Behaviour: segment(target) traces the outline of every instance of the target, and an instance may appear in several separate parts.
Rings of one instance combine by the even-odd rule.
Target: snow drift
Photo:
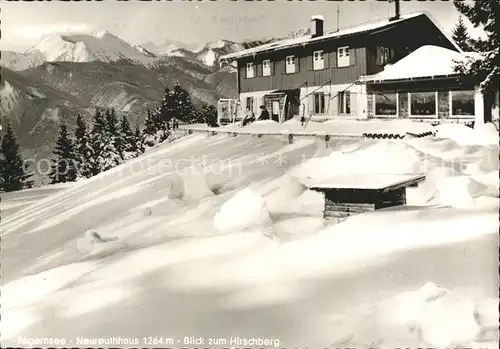
[[[328,156],[312,159],[300,165],[290,172],[301,181],[310,185],[319,182],[327,180],[337,175],[350,174],[418,174],[422,172],[422,164],[418,153],[403,143],[397,143],[389,141],[382,141],[374,143],[368,142],[358,148],[354,151],[334,151]]]
[[[499,141],[499,136],[498,131],[493,123],[488,123],[476,125],[474,129],[461,124],[444,124],[436,126],[435,136],[438,138],[450,139],[463,146],[472,145],[498,145]]]
[[[387,345],[386,338],[400,338],[401,343],[413,348],[412,344],[425,344],[435,348],[469,346],[481,334],[481,327],[478,321],[478,314],[480,309],[483,317],[487,317],[489,312],[479,308],[470,300],[455,292],[437,285],[433,282],[428,282],[416,290],[402,293],[381,302],[375,307],[369,316],[370,321],[379,324],[374,333],[355,333],[349,344],[359,345],[363,344],[367,345],[369,340],[382,341]],[[453,318],[449,318],[451,313]]]
[[[275,215],[287,210],[290,204],[296,199],[303,193],[307,190],[307,187],[294,178],[289,175],[285,175],[282,179],[279,187],[265,198],[266,206],[270,213],[270,214]]]
[[[77,249],[82,253],[89,256],[94,255],[99,255],[103,253],[112,252],[117,250],[121,247],[121,243],[117,237],[103,237],[95,230],[87,230],[83,235],[83,236],[77,239],[76,244]]]
[[[240,191],[234,196],[223,204],[218,212],[214,215],[213,222],[215,228],[221,232],[233,232],[247,228],[254,227],[261,227],[271,223],[271,219],[264,199],[249,188],[247,188]]]
[[[336,145],[333,155],[317,152],[320,156],[290,170],[293,165],[316,152],[314,145],[297,142],[293,148],[274,137],[255,139],[251,137],[206,137],[193,135],[148,151],[143,158],[148,160],[148,171],[142,172],[124,170],[141,159],[136,159],[14,213],[2,225],[3,277],[11,278],[2,291],[2,344],[14,344],[19,336],[34,337],[81,336],[84,328],[86,335],[98,337],[103,334],[145,336],[155,333],[198,333],[202,336],[241,334],[246,337],[269,332],[283,341],[283,347],[344,347],[353,342],[352,347],[489,346],[499,339],[479,342],[487,328],[496,334],[498,289],[496,277],[498,242],[498,209],[490,205],[476,210],[478,202],[491,194],[489,190],[498,183],[498,171],[493,162],[474,167],[491,147],[493,153],[498,146],[462,146],[451,140],[420,139],[402,143],[365,140]],[[420,207],[397,208],[356,215],[339,224],[323,221],[321,214],[322,196],[304,189],[306,179],[320,180],[350,171],[370,172],[420,172],[417,161],[427,160],[423,167],[429,178],[419,188],[410,188],[423,203]],[[193,154],[217,155],[220,159],[242,159],[242,171],[236,176],[217,176],[224,186],[236,190],[210,195],[211,187],[201,174],[169,173],[160,165],[165,158],[179,162]],[[87,251],[124,242],[135,247],[109,257],[64,265],[57,252],[74,253],[78,237]],[[456,193],[463,189],[467,200],[474,198],[475,204],[452,207],[428,207],[429,203],[440,203],[440,181],[454,183]],[[286,149],[288,165],[255,166],[254,156]],[[27,270],[48,256],[56,261],[55,268],[29,276]],[[443,159],[463,158],[464,167],[446,166]],[[279,241],[264,236],[271,230],[280,237]],[[107,235],[120,237],[116,241],[102,242]],[[429,280],[446,288],[432,284],[419,288]],[[233,316],[244,308],[245,317]],[[82,239],[80,232],[89,231]],[[39,227],[44,221],[52,224]]]
[[[189,201],[197,201],[214,195],[213,191],[209,188],[204,169],[198,166],[191,166],[190,168],[186,169],[182,175],[175,175],[170,184],[170,189],[168,194],[168,198]]]

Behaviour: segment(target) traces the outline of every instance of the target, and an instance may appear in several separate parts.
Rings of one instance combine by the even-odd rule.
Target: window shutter
[[[300,58],[296,56],[295,57],[295,71],[297,74],[300,70]]]
[[[270,73],[271,75],[275,75],[275,65],[274,61],[270,61]]]
[[[354,48],[350,48],[349,51],[349,55],[350,65],[355,65],[356,63],[356,59],[355,55],[356,53],[356,49]]]
[[[337,54],[338,54],[337,50],[334,51],[328,54],[330,62],[330,67],[335,68],[337,67]]]
[[[255,77],[262,77],[263,75],[263,62],[259,63],[261,64],[258,64],[257,72],[257,76]]]
[[[329,67],[329,53],[325,52],[323,53],[324,65],[324,69],[330,68]]]

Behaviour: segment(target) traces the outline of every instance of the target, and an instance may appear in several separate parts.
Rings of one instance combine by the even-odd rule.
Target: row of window
[[[331,100],[330,94],[326,94],[322,92],[312,94],[312,110],[315,115],[327,114],[331,112],[328,108],[328,106]],[[351,114],[351,95],[350,91],[345,91],[337,93],[336,97],[338,101],[337,105],[338,107],[337,113],[341,115],[347,115]],[[246,108],[251,111],[255,112],[254,105],[254,97],[246,97]]]
[[[343,47],[339,47],[337,50],[337,67],[348,67],[350,64],[350,50],[348,46]],[[324,57],[324,50],[313,51],[313,70],[322,70],[325,68]],[[295,55],[291,55],[286,57],[285,62],[285,74],[291,74],[296,73],[296,61],[297,57]],[[271,66],[271,62],[269,59],[262,62],[262,76],[266,77],[272,75]],[[255,71],[255,66],[253,62],[246,63],[246,78],[253,78],[256,76]]]
[[[423,92],[401,93],[375,93],[375,116],[391,116],[395,117],[404,113],[409,116],[432,117],[437,117],[439,109],[447,108],[449,116],[475,116],[475,107],[474,100],[475,92],[471,90],[469,91],[450,91],[447,101],[439,101],[437,92]]]
[[[331,100],[330,95],[322,92],[313,94],[313,112],[315,115],[328,114],[332,114],[332,111],[328,110],[328,106]],[[338,98],[337,109],[338,107],[337,113],[340,115],[347,115],[351,114],[351,95],[350,91],[342,91],[337,94],[334,98]]]

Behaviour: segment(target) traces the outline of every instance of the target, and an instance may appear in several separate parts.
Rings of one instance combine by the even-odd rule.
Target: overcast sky
[[[274,2],[251,2],[220,0],[213,2],[183,2],[177,1],[143,2],[137,1],[123,2],[112,0],[97,2],[2,2],[0,48],[22,51],[37,43],[47,34],[68,32],[89,33],[106,29],[132,44],[140,44],[150,41],[160,45],[167,40],[176,40],[188,43],[200,44],[219,39],[236,40],[266,38],[285,35],[292,30],[309,26],[309,16],[321,13],[325,18],[326,29],[335,29],[337,25],[337,5],[340,9],[340,28],[352,27],[358,24],[388,17],[394,14],[394,4],[375,0],[344,2],[327,1],[305,2],[278,0]],[[407,13],[427,10],[448,33],[457,21],[458,15],[451,1],[419,1],[401,2],[401,13]]]

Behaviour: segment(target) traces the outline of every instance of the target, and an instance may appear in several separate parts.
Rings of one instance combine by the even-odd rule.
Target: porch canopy
[[[463,53],[437,46],[427,45],[421,47],[416,50],[392,65],[387,65],[383,71],[377,74],[368,76],[363,76],[359,78],[359,82],[364,83],[382,83],[386,82],[391,83],[400,81],[423,80],[430,80],[438,78],[448,78],[458,76],[454,71],[455,62],[466,61],[468,57],[473,57],[474,53]]]
[[[281,95],[285,94],[294,93],[300,92],[300,89],[279,89],[268,93],[265,95]]]

